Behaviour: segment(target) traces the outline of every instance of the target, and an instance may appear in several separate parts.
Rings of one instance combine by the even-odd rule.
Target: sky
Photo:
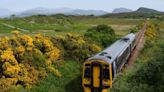
[[[87,9],[102,10],[110,12],[115,8],[119,8],[122,7],[134,10],[138,9],[140,7],[145,7],[155,9],[160,11],[164,11],[164,0],[0,0],[0,8],[4,8],[8,9],[12,11],[18,12],[22,11],[39,7],[50,8],[67,8],[78,9]]]

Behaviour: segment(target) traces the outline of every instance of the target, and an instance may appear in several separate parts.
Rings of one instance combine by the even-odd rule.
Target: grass
[[[90,24],[94,25],[103,24],[107,24],[122,25],[126,25],[124,24],[129,25],[134,25],[138,24],[143,20],[139,19],[127,19],[113,18],[106,18],[96,17],[84,18],[86,17],[82,18],[81,17],[76,19],[77,21],[77,23]]]
[[[116,35],[124,36],[125,35],[129,33],[130,33],[130,29],[136,26],[134,25],[108,25],[111,26],[115,31]]]
[[[27,30],[29,30],[29,33],[44,33],[44,34],[53,36],[54,35],[64,35],[68,33],[68,32],[73,34],[82,35],[86,32],[86,30],[94,26],[100,25],[101,24],[105,24],[111,26],[115,31],[117,35],[121,35],[121,36],[126,34],[129,33],[129,29],[140,23],[143,20],[139,19],[127,19],[111,18],[93,17],[78,17],[62,18],[62,19],[54,17],[39,17],[33,16],[35,17],[19,18],[14,19],[16,20],[5,19],[1,20],[1,23],[4,23],[12,25],[16,27],[21,28]],[[0,29],[12,30],[5,27],[0,26]],[[68,19],[71,20],[71,24],[68,20]],[[59,32],[55,31],[58,30],[59,30]],[[5,33],[4,31],[3,33]],[[31,22],[32,21],[34,22]]]
[[[2,34],[6,33],[10,33],[12,29],[4,26],[0,24],[0,33]]]

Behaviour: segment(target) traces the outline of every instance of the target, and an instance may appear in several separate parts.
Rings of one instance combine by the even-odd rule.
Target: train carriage
[[[112,87],[112,83],[114,78],[117,73],[121,71],[122,68],[127,61],[131,53],[135,47],[136,45],[136,38],[135,34],[131,33],[121,39],[116,41],[116,42],[104,50],[92,57],[86,60],[83,65],[82,83],[84,90],[84,92],[107,92],[107,89],[111,87]]]

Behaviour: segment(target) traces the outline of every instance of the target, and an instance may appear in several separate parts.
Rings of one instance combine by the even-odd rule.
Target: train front
[[[109,63],[102,60],[96,59],[93,59],[89,60],[85,62],[84,61],[83,67],[82,82],[83,87],[84,91],[85,92],[109,92],[107,91],[112,85],[112,75],[111,64],[109,64]]]

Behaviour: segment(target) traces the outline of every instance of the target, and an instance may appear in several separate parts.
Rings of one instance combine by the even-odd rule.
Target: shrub
[[[107,47],[108,46],[116,40],[116,36],[114,30],[110,27],[106,25],[99,25],[95,27],[93,27],[87,30],[87,32],[83,35],[88,38],[89,38],[89,39],[94,41],[100,44],[104,47]]]
[[[56,76],[60,77],[61,75],[59,71],[55,68],[53,64],[60,58],[62,54],[61,50],[52,43],[49,37],[45,37],[39,34],[38,34],[33,37],[34,36],[24,35],[20,35],[18,31],[14,31],[13,34],[13,36],[9,37],[1,37],[0,40],[0,71],[1,69],[0,76],[0,88],[6,89],[5,88],[9,89],[11,86],[15,86],[20,85],[26,88],[30,88],[39,81],[39,79],[46,77],[48,72],[53,72]]]

